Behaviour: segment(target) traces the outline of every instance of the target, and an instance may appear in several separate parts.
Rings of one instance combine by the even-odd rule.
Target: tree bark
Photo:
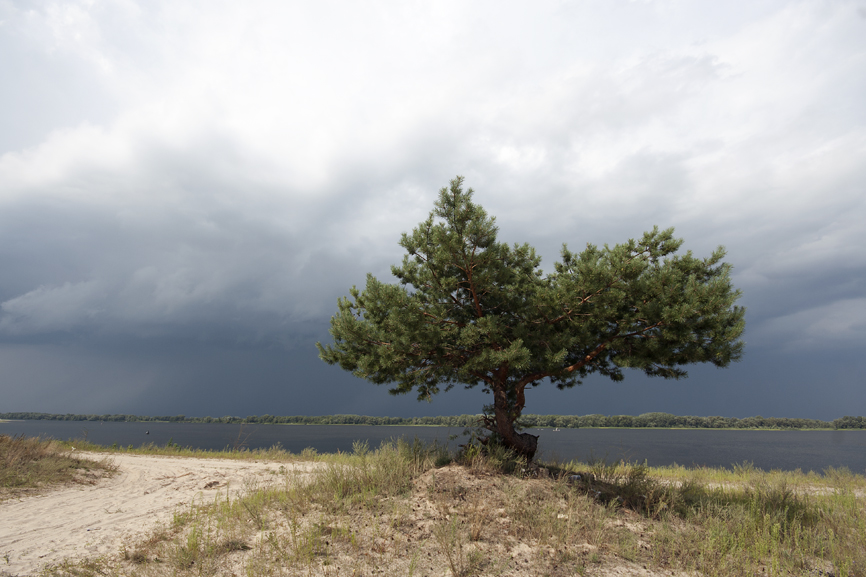
[[[495,431],[500,437],[504,445],[531,463],[537,451],[538,437],[527,433],[518,433],[514,427],[514,422],[519,415],[512,415],[504,385],[499,385],[492,386],[494,398],[494,423]]]

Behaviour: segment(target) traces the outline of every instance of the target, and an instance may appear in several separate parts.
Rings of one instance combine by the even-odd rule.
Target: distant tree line
[[[846,417],[832,421],[826,421],[814,419],[766,417],[759,416],[740,418],[713,416],[679,416],[666,413],[652,412],[636,416],[624,415],[607,416],[598,414],[580,416],[526,415],[520,420],[525,427],[585,428],[590,427],[601,428],[605,427],[618,428],[675,428],[704,429],[817,429],[866,428],[866,423],[862,417]]]
[[[144,416],[120,414],[105,414],[101,415],[91,414],[57,414],[26,412],[11,412],[9,413],[0,413],[0,419],[15,420],[47,420],[70,421],[98,421],[121,422],[197,422],[201,419],[192,418],[188,418],[184,415],[168,416]]]
[[[679,416],[667,413],[653,412],[636,416],[622,415],[607,416],[598,414],[578,416],[524,414],[520,420],[521,426],[527,428],[642,428],[737,429],[866,429],[866,419],[862,416],[846,416],[830,421],[812,419],[765,417],[759,416],[743,418],[712,416]],[[306,416],[278,416],[266,415],[258,416],[188,417],[184,415],[166,416],[147,416],[116,414],[93,415],[89,414],[55,414],[24,412],[0,413],[0,419],[25,420],[93,421],[116,422],[173,422],[196,423],[271,424],[320,425],[384,425],[474,427],[479,424],[480,415],[437,416],[426,417],[383,417],[352,415]]]

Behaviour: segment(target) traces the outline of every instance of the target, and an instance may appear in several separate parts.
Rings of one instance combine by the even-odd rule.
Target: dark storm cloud
[[[550,271],[564,241],[572,249],[636,238],[653,226],[672,227],[700,257],[723,243],[748,310],[746,360],[723,372],[697,367],[687,381],[672,383],[631,375],[619,385],[591,379],[577,392],[532,390],[528,411],[634,413],[652,410],[699,414],[815,416],[866,413],[866,398],[855,393],[864,368],[856,353],[866,345],[865,256],[866,121],[863,24],[854,4],[778,3],[701,10],[650,3],[518,6],[449,4],[371,9],[342,5],[337,19],[328,7],[186,2],[127,4],[72,2],[59,6],[25,3],[0,5],[0,70],[9,89],[0,98],[0,362],[4,367],[2,410],[213,414],[292,413],[438,414],[481,410],[481,392],[454,391],[430,404],[388,394],[318,361],[313,343],[324,339],[337,299],[371,272],[385,281],[400,258],[399,236],[428,216],[438,189],[459,173],[500,226],[500,240],[534,244]],[[810,353],[826,359],[824,373],[805,361]],[[809,387],[821,378],[825,393]]]

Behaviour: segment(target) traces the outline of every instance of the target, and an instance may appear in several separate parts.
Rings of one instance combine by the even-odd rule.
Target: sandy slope
[[[56,563],[64,559],[117,553],[124,543],[131,543],[161,522],[169,520],[178,507],[202,500],[211,500],[219,493],[242,491],[247,481],[262,482],[278,478],[273,473],[282,465],[289,469],[314,467],[312,463],[283,463],[130,455],[118,454],[111,457],[119,467],[119,473],[92,486],[78,485],[55,490],[45,494],[0,502],[0,576],[34,574],[47,563]],[[98,460],[103,455],[91,455]]]

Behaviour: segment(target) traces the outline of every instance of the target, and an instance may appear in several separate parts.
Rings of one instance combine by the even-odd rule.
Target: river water
[[[753,431],[686,429],[535,429],[528,431],[539,436],[539,455],[540,459],[579,460],[603,459],[610,462],[622,459],[647,463],[652,466],[677,464],[691,466],[730,467],[747,461],[764,470],[797,470],[821,472],[830,467],[846,467],[856,473],[866,473],[866,430],[824,431]],[[148,443],[163,445],[170,441],[185,447],[214,450],[243,446],[249,448],[268,448],[278,443],[286,450],[297,453],[310,446],[320,452],[351,451],[355,441],[366,441],[372,449],[382,442],[401,437],[429,442],[436,440],[454,450],[467,439],[461,436],[462,428],[404,426],[324,425],[246,425],[174,423],[55,421],[0,421],[0,434],[49,437],[63,440],[84,438],[100,445],[138,446]]]

